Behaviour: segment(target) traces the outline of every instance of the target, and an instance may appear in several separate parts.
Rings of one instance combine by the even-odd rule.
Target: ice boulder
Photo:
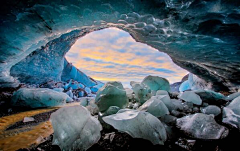
[[[152,76],[150,75],[146,77],[145,77],[142,82],[142,84],[144,84],[148,86],[151,90],[151,91],[155,92],[159,90],[163,90],[170,91],[170,85],[167,79],[156,76]]]
[[[239,95],[240,97],[240,92],[236,92],[236,93],[231,94],[225,97],[225,100],[230,101],[231,101],[238,97]]]
[[[214,105],[210,105],[206,107],[201,109],[202,113],[210,115],[210,114],[214,114],[212,115],[217,116],[220,114],[221,114],[221,109],[218,107]]]
[[[90,88],[89,87],[85,87],[85,89],[84,89],[88,95],[89,94],[92,92]]]
[[[189,80],[185,81],[182,83],[181,84],[179,88],[179,91],[182,92],[187,91],[185,90],[190,90],[191,88],[189,82],[187,81]]]
[[[126,93],[129,100],[129,101],[133,101],[134,99],[133,90],[129,88],[125,88]]]
[[[164,90],[158,90],[156,93],[156,95],[168,95],[170,94],[166,91]]]
[[[224,105],[222,104],[226,103],[224,95],[223,95],[220,93],[215,92],[211,90],[195,90],[194,93],[197,93],[195,94],[199,95],[203,102],[205,102],[212,105]]]
[[[120,108],[116,106],[112,106],[108,108],[103,114],[103,116],[108,116],[109,115],[116,114],[120,109]]]
[[[159,99],[155,96],[153,96],[153,97],[144,103],[144,104],[137,109],[140,111],[144,111],[148,112],[157,117],[162,117],[167,114],[169,114],[169,111],[165,104]]]
[[[120,82],[116,82],[117,81],[113,82],[108,82],[98,91],[96,96],[95,101],[99,108],[99,111],[102,112],[106,110],[111,106],[117,106],[120,108],[124,108],[126,107],[128,103],[128,99],[126,93],[126,92],[123,87],[123,86]]]
[[[142,111],[133,110],[129,109],[121,109],[123,110],[119,110],[117,114],[115,114],[108,116],[103,117],[103,120],[108,124],[112,126],[116,129],[122,132],[126,132],[134,138],[142,138],[151,141],[154,145],[158,144],[163,145],[166,140],[167,140],[167,136],[166,131],[163,125],[160,120],[159,120],[154,116],[149,113]]]
[[[100,88],[104,86],[104,84],[98,81],[97,80],[97,85],[94,86],[90,88],[92,92],[96,93]]]
[[[31,108],[51,107],[56,106],[60,106],[65,104],[67,100],[68,101],[71,101],[72,99],[66,94],[62,92],[58,92],[54,90],[46,88],[22,88],[15,92],[14,93],[11,102],[11,103],[13,106],[17,106]]]
[[[94,99],[90,99],[87,106],[86,107],[90,112],[93,116],[94,115],[98,114],[99,110],[98,106],[95,104],[95,100]]]
[[[186,135],[195,139],[220,139],[224,138],[228,135],[229,131],[226,127],[220,125],[214,120],[214,116],[201,113],[195,113],[197,114],[190,115],[177,119],[177,127],[179,127],[184,133]]]
[[[51,115],[50,120],[54,129],[53,142],[54,145],[58,145],[61,149],[62,150],[77,150],[84,151],[86,150],[94,144],[97,143],[101,136],[100,132],[102,129],[102,127],[98,120],[92,116],[91,115],[89,111],[84,107],[77,105],[78,106],[65,107],[58,110]]]
[[[134,92],[136,101],[140,102],[142,104],[147,101],[147,100],[151,98],[151,91],[148,87],[143,84],[138,83],[134,83],[132,82],[131,84],[133,91]]]
[[[175,106],[172,102],[169,96],[170,95],[157,95],[156,98],[160,100],[165,104],[169,111],[171,111],[175,109]]]
[[[65,90],[62,88],[54,88],[52,89],[58,92],[63,92]]]
[[[200,105],[202,104],[202,100],[201,99],[198,95],[191,91],[186,91],[184,92],[179,94],[178,97],[179,98],[187,102],[192,102],[193,104]]]
[[[240,96],[239,96],[233,100],[228,106],[224,107],[223,112],[223,122],[231,125],[234,127],[239,129],[240,131]]]

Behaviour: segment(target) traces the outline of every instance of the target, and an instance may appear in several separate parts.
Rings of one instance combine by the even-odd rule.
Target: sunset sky
[[[67,60],[89,76],[95,79],[103,82],[112,81],[118,81],[122,82],[125,86],[129,86],[129,81],[136,81],[141,82],[143,78],[149,75],[155,75],[167,78],[170,83],[181,81],[182,77],[187,74],[187,71],[179,67],[173,63],[171,59],[168,55],[157,50],[145,44],[137,42],[126,32],[116,28],[110,28],[97,31],[93,32],[79,39],[72,47],[69,51],[66,56]]]

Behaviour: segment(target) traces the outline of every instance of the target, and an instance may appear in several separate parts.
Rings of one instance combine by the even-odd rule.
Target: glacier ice
[[[80,105],[84,106],[85,107],[88,105],[91,99],[92,98],[84,97],[82,98],[80,98]]]
[[[184,92],[179,94],[178,98],[179,98],[187,102],[192,102],[193,104],[200,105],[202,104],[202,100],[197,94],[192,91],[186,91]]]
[[[129,88],[125,88],[126,93],[129,101],[130,102],[134,100],[134,97],[133,90]]]
[[[115,114],[121,109],[119,107],[115,106],[110,106],[103,114],[103,116],[107,116],[110,115]]]
[[[191,88],[189,82],[187,81],[189,80],[185,81],[180,85],[179,90],[181,92],[183,92],[187,90],[190,90]]]
[[[225,99],[224,95],[221,94],[211,90],[195,90],[197,91],[193,91],[198,95],[199,95],[202,100],[206,103],[214,105],[222,105],[227,101],[223,100]]]
[[[34,108],[47,107],[60,106],[65,104],[67,100],[72,100],[72,99],[68,97],[68,95],[62,92],[58,92],[51,89],[43,88],[22,88],[15,92],[14,93],[11,102],[13,106],[18,106],[23,107]]]
[[[95,100],[94,99],[90,99],[87,106],[86,107],[90,112],[93,116],[94,115],[98,114],[99,110],[98,106],[95,104]]]
[[[54,88],[53,90],[57,91],[58,92],[63,92],[65,90],[62,88]]]
[[[188,80],[187,80],[189,84],[190,89],[193,90],[197,90],[208,89],[212,89],[212,83],[209,83],[202,79],[191,73],[189,73]]]
[[[223,120],[221,120],[225,123],[232,125],[234,127],[239,129],[240,131],[240,96],[239,96],[233,100],[229,105],[223,108]]]
[[[220,125],[214,120],[214,116],[201,113],[195,113],[197,114],[190,115],[177,119],[177,126],[188,136],[197,139],[220,139],[224,138],[228,135],[229,131],[226,127]]]
[[[94,144],[97,143],[101,136],[100,132],[102,129],[102,127],[98,120],[90,115],[89,111],[84,107],[77,105],[79,106],[64,107],[51,114],[50,120],[52,124],[54,131],[53,140],[53,144],[58,145],[61,149],[62,150],[77,150],[84,151],[86,150]]]
[[[158,90],[156,93],[156,95],[168,95],[170,94],[166,91],[164,90]]]
[[[97,93],[95,100],[96,103],[99,108],[99,111],[102,112],[106,110],[111,106],[117,106],[121,108],[122,108],[126,107],[128,103],[128,99],[126,93],[126,92],[123,87],[123,85],[119,82],[113,81],[115,82],[107,82],[102,88],[101,87]]]
[[[225,97],[225,100],[230,101],[231,101],[238,97],[239,95],[240,97],[240,92],[236,92],[236,93],[231,94]]]
[[[210,114],[214,114],[212,115],[217,116],[220,114],[221,114],[221,109],[218,107],[214,105],[210,105],[206,107],[201,109],[202,113],[210,115]]]
[[[171,100],[169,96],[170,95],[157,95],[156,98],[159,99],[165,104],[169,111],[171,111],[175,109],[176,109],[176,107]]]
[[[131,82],[132,89],[134,93],[134,97],[136,100],[137,101],[141,103],[142,104],[148,100],[150,97],[151,99],[151,91],[148,87],[143,84],[142,84],[135,82]]]
[[[70,63],[65,59],[63,61],[63,68],[61,76],[61,80],[64,81],[68,81],[72,79],[75,81],[76,81],[86,86],[90,87],[96,85],[97,83],[98,82],[94,81],[85,74],[78,69]],[[70,44],[70,46],[77,40],[76,38],[75,41]],[[66,38],[70,38],[68,35]],[[62,45],[64,46],[66,45],[60,44],[58,45]],[[78,86],[82,87],[81,85]],[[68,41],[68,40],[69,39],[65,40]],[[63,52],[66,53],[66,51]],[[69,47],[68,50],[70,49]]]
[[[116,129],[122,132],[126,132],[134,138],[141,138],[146,139],[150,141],[155,145],[158,144],[163,145],[166,140],[167,140],[167,136],[166,131],[163,125],[160,120],[159,120],[154,116],[149,113],[142,111],[133,110],[127,109],[120,109],[117,114],[114,114],[109,116],[103,117],[104,121],[112,126]]]
[[[85,87],[84,90],[88,93],[86,94],[91,94],[91,89],[89,87]]]
[[[161,101],[162,100],[157,98],[159,97],[153,96],[152,95],[151,99],[150,99],[143,104],[143,105],[138,108],[139,111],[144,111],[148,112],[157,117],[163,117],[164,115],[169,114],[169,111],[165,104]]]
[[[65,63],[63,55],[67,52],[77,39],[92,31],[110,27],[118,27],[130,33],[135,40],[149,45],[168,54],[176,64],[188,70],[192,73],[198,74],[199,78],[207,79],[216,85],[234,89],[239,83],[238,76],[240,72],[239,67],[239,51],[238,47],[239,41],[239,21],[236,19],[238,2],[234,1],[193,1],[181,1],[163,0],[151,2],[147,1],[139,3],[138,0],[124,1],[98,1],[94,2],[88,1],[69,1],[65,2],[63,7],[62,1],[35,1],[17,4],[17,0],[12,0],[12,3],[3,2],[4,11],[2,25],[0,27],[2,43],[1,47],[0,68],[1,87],[13,86],[17,86],[20,79],[28,80],[25,75],[29,75],[29,81],[36,81],[30,79],[41,77],[40,81],[59,78],[65,79],[64,82],[70,79],[79,80],[83,80],[88,86],[96,83],[85,76],[72,65]],[[24,76],[17,75],[18,80],[13,78],[10,72],[11,68],[29,55],[34,55],[39,49],[43,50],[41,56],[44,58],[28,59],[30,68],[36,64],[32,73],[28,72],[21,72]],[[21,64],[18,70],[25,71],[21,67],[26,67],[26,64]],[[224,11],[219,10],[223,7],[224,5]],[[43,70],[45,65],[47,70]],[[215,7],[216,4],[221,7]]]
[[[150,75],[146,77],[145,77],[142,82],[142,84],[144,84],[150,88],[152,90],[150,91],[155,91],[155,93],[159,90],[163,90],[170,91],[170,85],[167,79],[156,76],[152,76]]]

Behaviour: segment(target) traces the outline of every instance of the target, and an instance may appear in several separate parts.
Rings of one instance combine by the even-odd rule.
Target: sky
[[[66,59],[74,65],[81,71],[91,77],[95,79],[103,82],[112,81],[118,81],[122,82],[125,87],[129,87],[130,80],[131,81],[141,82],[146,76],[151,75],[163,77],[169,80],[170,83],[179,82],[188,72],[173,63],[171,59],[168,55],[153,48],[145,44],[140,43],[135,41],[130,35],[130,34],[122,30],[115,28],[109,28],[101,30],[90,33],[76,41],[76,43],[74,44],[66,55]]]

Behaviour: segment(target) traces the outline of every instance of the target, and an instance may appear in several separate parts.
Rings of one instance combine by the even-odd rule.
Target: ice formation
[[[132,89],[134,93],[134,98],[139,102],[142,104],[147,101],[147,100],[151,98],[151,91],[146,85],[139,83],[135,82],[131,82]]]
[[[89,111],[85,108],[81,106],[74,106],[70,107],[65,107],[60,109],[53,113],[52,114],[50,119],[54,130],[53,140],[53,144],[58,145],[61,149],[62,150],[77,150],[84,151],[86,150],[94,144],[97,143],[100,138],[100,132],[102,129],[102,127],[98,120],[90,115]]]
[[[234,93],[225,97],[225,100],[230,101],[231,101],[240,96],[240,92],[235,92],[237,93]]]
[[[66,94],[61,92],[57,92],[53,90],[45,88],[22,88],[15,92],[14,92],[11,103],[12,103],[13,106],[18,106],[22,107],[33,108],[48,107],[64,105],[68,99],[68,101],[69,101],[73,100]]]
[[[217,105],[221,105],[226,102],[225,99],[224,95],[223,95],[220,93],[215,92],[210,90],[197,90],[193,92],[196,93],[198,95],[199,95],[203,102],[205,102],[209,104]]]
[[[210,114],[214,114],[212,115],[217,116],[220,114],[221,114],[221,109],[218,107],[214,105],[210,105],[206,107],[201,110],[202,112],[202,113],[210,115]]]
[[[121,109],[119,107],[115,106],[111,106],[104,112],[103,116],[107,116],[110,115],[115,114]]]
[[[234,127],[238,128],[240,131],[240,96],[239,96],[233,100],[228,106],[224,107],[223,112],[223,122],[231,125]]]
[[[151,90],[152,91],[156,93],[159,90],[163,90],[170,91],[170,85],[167,79],[156,76],[148,76],[144,78],[142,82],[142,84],[144,84],[150,88]]]
[[[165,104],[161,101],[162,100],[157,98],[159,97],[154,96],[152,98],[147,101],[140,107],[139,108],[138,110],[142,111],[146,111],[157,117],[161,117],[167,114],[169,114],[169,111]]]
[[[123,86],[120,82],[116,82],[117,81],[113,82],[108,82],[98,91],[96,96],[95,101],[99,108],[100,113],[101,112],[106,110],[111,106],[117,106],[121,108],[122,108],[126,107],[128,103],[128,99],[126,93],[126,92],[123,87]]]
[[[124,30],[128,32],[138,41],[149,45],[170,55],[175,63],[206,80],[206,79],[219,87],[236,89],[240,82],[238,76],[240,72],[239,67],[239,22],[237,9],[239,5],[239,1],[218,1],[214,0],[206,1],[196,1],[188,0],[184,1],[160,0],[146,1],[130,0],[118,1],[114,0],[98,1],[69,1],[65,2],[54,0],[50,3],[46,0],[26,2],[22,1],[12,0],[11,2],[5,1],[1,2],[2,17],[0,29],[1,46],[0,69],[1,87],[9,87],[18,85],[18,80],[29,80],[37,77],[44,77],[40,81],[62,77],[61,72],[64,73],[63,68],[66,64],[62,55],[65,54],[77,39],[92,31],[110,27],[116,27]],[[39,68],[39,71],[46,65],[46,69],[44,72],[38,72],[35,68],[32,73],[36,73],[37,75],[26,72],[21,72],[24,76],[19,76],[13,78],[10,71],[12,67],[26,58],[29,56],[28,63],[29,67]],[[81,73],[75,70],[73,66],[68,66],[76,71],[70,73],[71,78],[78,78]],[[37,58],[33,63],[31,58],[35,53],[42,57]],[[27,65],[19,63],[19,67]],[[86,82],[91,84],[93,82],[88,80]],[[53,48],[52,52],[47,51]],[[37,53],[39,49],[42,53]],[[25,75],[29,75],[29,79]]]
[[[149,113],[142,111],[133,110],[127,109],[121,109],[123,110],[119,110],[117,114],[114,114],[109,116],[103,117],[104,121],[112,126],[116,129],[120,131],[128,133],[130,135],[135,138],[141,138],[146,139],[150,141],[154,144],[158,144],[163,145],[166,140],[167,140],[167,136],[166,131],[162,123],[155,117]]]
[[[200,113],[195,113],[197,114],[190,115],[177,119],[177,126],[187,135],[193,138],[198,139],[220,139],[225,138],[228,134],[229,130],[225,127],[220,125],[215,121],[213,116]]]
[[[201,105],[202,104],[202,100],[197,94],[192,91],[186,91],[184,92],[179,94],[178,98],[179,98],[187,102],[191,102],[197,105]]]

